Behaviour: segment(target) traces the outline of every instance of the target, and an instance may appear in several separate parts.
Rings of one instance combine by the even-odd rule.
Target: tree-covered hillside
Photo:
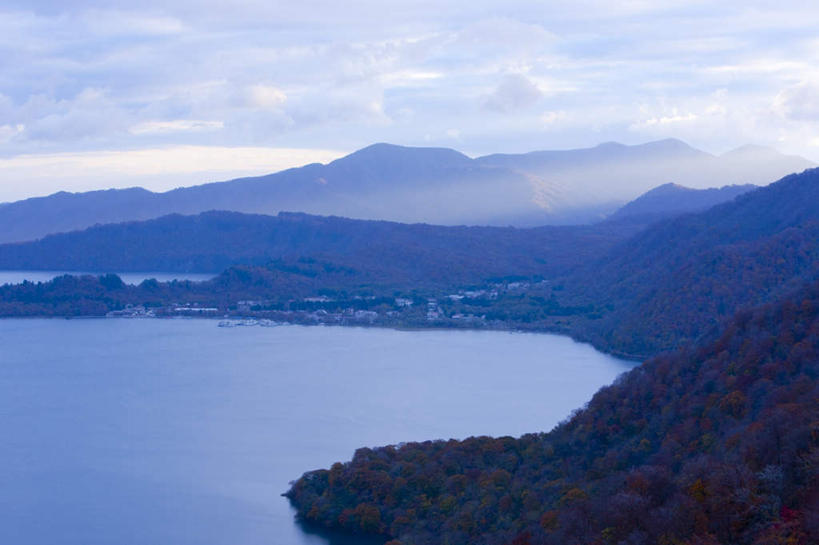
[[[352,461],[305,474],[287,493],[302,518],[312,523],[357,533],[382,534],[394,544],[496,544],[763,545],[782,544],[805,545],[819,540],[819,285],[815,283],[774,303],[737,314],[720,336],[701,347],[655,358],[598,392],[586,407],[550,433],[536,433],[517,438],[472,438],[462,441],[435,441],[357,450]]]
[[[650,190],[634,200],[628,203],[606,218],[609,221],[655,221],[686,213],[699,212],[720,204],[730,201],[740,195],[758,188],[752,184],[736,185],[729,185],[719,188],[695,189],[672,183],[667,183]]]
[[[569,328],[594,343],[621,352],[648,356],[662,350],[693,342],[706,331],[718,327],[741,307],[758,305],[796,288],[819,272],[819,168],[786,178],[698,214],[689,214],[653,225],[566,276],[562,298],[566,304],[595,304],[600,307],[599,318],[574,322]]]
[[[134,271],[209,272],[218,273],[233,265],[263,266],[276,261],[292,261],[301,258],[315,259],[355,271],[355,281],[379,282],[385,285],[418,284],[452,285],[481,282],[493,277],[514,275],[537,276],[557,276],[575,268],[581,263],[594,258],[638,231],[642,226],[618,224],[599,226],[551,226],[536,228],[442,226],[359,220],[288,213],[271,216],[212,211],[194,216],[171,215],[148,221],[96,226],[85,230],[48,236],[38,241],[0,245],[0,268],[12,270],[62,270],[116,272]]]

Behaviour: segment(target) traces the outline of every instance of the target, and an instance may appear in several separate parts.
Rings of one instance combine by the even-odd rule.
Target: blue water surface
[[[513,435],[549,429],[589,399],[593,392],[633,366],[563,336],[469,331],[420,331],[296,326],[218,328],[215,321],[190,319],[144,320],[110,319],[0,319],[0,543],[20,545],[162,545],[338,545],[357,541],[305,531],[294,520],[293,511],[281,493],[303,472],[350,458],[357,447],[439,438],[462,438],[472,435]]]

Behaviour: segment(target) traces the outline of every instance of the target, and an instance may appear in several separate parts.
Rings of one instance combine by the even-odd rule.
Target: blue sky
[[[325,161],[374,142],[454,147],[471,155],[591,146],[609,139],[631,144],[672,136],[717,154],[750,142],[818,160],[819,148],[819,3],[808,1],[753,2],[646,1],[500,2],[332,2],[305,0],[297,2],[184,0],[127,2],[6,0],[0,8],[0,201],[57,191],[136,185],[159,189],[272,171],[313,161]]]

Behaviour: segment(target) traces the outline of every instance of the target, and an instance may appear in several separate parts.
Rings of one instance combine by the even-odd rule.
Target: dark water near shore
[[[416,440],[484,435],[515,435],[549,429],[590,398],[593,392],[633,365],[561,336],[498,332],[418,331],[291,326],[219,328],[209,320],[14,320],[0,321],[0,543],[20,545],[168,544],[179,545],[335,545],[357,542],[310,533],[296,525],[291,507],[280,495],[302,472],[349,459],[356,448]]]
[[[96,275],[105,274],[100,272],[75,272],[55,271],[12,271],[0,270],[0,285],[9,284],[17,284],[27,280],[31,282],[47,282],[58,276],[66,274],[75,275],[80,275],[87,274]],[[213,278],[215,274],[199,273],[178,273],[156,272],[133,272],[129,273],[117,273],[126,284],[140,284],[143,280],[152,278],[162,282],[177,280],[203,281]]]

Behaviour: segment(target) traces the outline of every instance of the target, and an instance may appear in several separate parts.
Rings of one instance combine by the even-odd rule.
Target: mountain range
[[[539,228],[438,226],[283,213],[276,216],[250,215],[232,212],[210,212],[192,216],[172,215],[153,220],[92,227],[82,231],[47,236],[39,241],[0,245],[0,268],[15,269],[126,271],[151,270],[217,272],[227,267],[244,266],[242,271],[221,276],[219,289],[227,294],[236,289],[255,293],[254,297],[282,297],[297,286],[303,296],[327,290],[455,290],[512,277],[542,281],[539,293],[493,302],[463,300],[454,312],[488,316],[519,328],[562,331],[610,352],[643,357],[690,343],[721,324],[744,305],[763,304],[819,274],[819,169],[813,169],[743,193],[704,211],[680,211],[678,194],[704,194],[708,199],[727,198],[747,188],[700,191],[665,187],[643,196],[639,210],[656,210],[644,224],[638,220],[643,214],[581,226],[544,226]],[[703,204],[701,197],[684,200],[695,208]]]
[[[215,211],[192,215],[173,214],[156,219],[94,226],[83,230],[48,235],[36,241],[0,244],[0,270],[118,271],[218,272],[235,265],[257,266],[303,258],[320,259],[361,273],[360,279],[389,278],[399,282],[478,283],[500,276],[531,276],[556,277],[596,258],[652,222],[688,212],[696,212],[751,190],[757,186],[727,186],[721,189],[698,190],[670,184],[652,190],[620,209],[607,221],[593,225],[537,227],[533,228],[442,226],[316,216],[300,213],[280,213],[276,216]]]
[[[626,202],[663,183],[672,182],[700,189],[728,184],[764,184],[783,175],[815,166],[801,157],[782,155],[768,148],[746,147],[718,156],[699,151],[678,140],[664,140],[636,146],[608,143],[587,149],[536,152],[514,155],[490,155],[473,159],[455,150],[439,148],[414,148],[383,144],[373,145],[327,164],[312,164],[264,176],[212,183],[157,193],[137,188],[71,193],[63,192],[0,205],[0,242],[19,242],[102,224],[152,219],[171,214],[194,214],[211,210],[224,210],[259,214],[272,214],[288,211],[413,223],[421,222],[445,225],[466,225],[527,226],[586,223],[600,220]]]

